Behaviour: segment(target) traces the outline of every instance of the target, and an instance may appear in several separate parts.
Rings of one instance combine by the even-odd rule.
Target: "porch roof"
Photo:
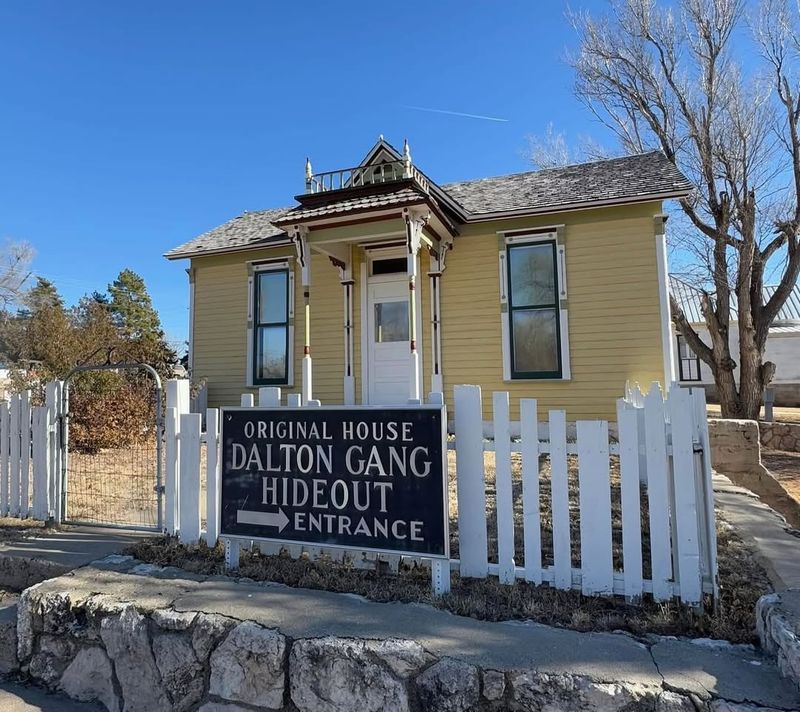
[[[332,202],[324,202],[316,204],[306,204],[295,207],[273,221],[276,226],[290,225],[296,221],[304,221],[320,217],[333,216],[339,217],[345,214],[396,206],[423,203],[425,198],[418,191],[409,186],[404,186],[388,192],[375,193],[368,195],[351,195]]]

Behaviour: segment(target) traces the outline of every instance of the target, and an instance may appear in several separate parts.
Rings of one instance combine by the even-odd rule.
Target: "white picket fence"
[[[536,399],[520,400],[520,422],[511,423],[509,393],[497,392],[492,395],[493,419],[488,428],[483,419],[480,387],[456,386],[454,395],[455,441],[449,445],[456,455],[459,557],[449,563],[463,577],[483,578],[492,575],[508,586],[519,580],[579,591],[586,595],[622,595],[633,602],[647,592],[661,602],[675,597],[692,606],[700,605],[705,593],[718,597],[715,523],[704,390],[672,388],[665,400],[657,383],[645,394],[636,386],[627,386],[625,398],[619,400],[616,439],[606,421],[580,421],[568,427],[565,410],[551,410],[546,421],[539,423]],[[188,382],[172,381],[167,385],[165,528],[188,544],[203,538],[212,547],[219,539],[219,410],[208,408],[206,433],[201,432],[201,414],[190,413]],[[610,457],[619,461],[622,556],[622,568],[614,568]],[[495,452],[496,556],[490,557],[487,529],[487,487],[484,462],[484,451]],[[570,507],[570,469],[577,467],[579,538],[572,542]],[[543,565],[542,515],[549,509],[552,531],[552,565]],[[522,521],[514,518],[514,453],[520,457]],[[201,443],[207,444],[205,533],[201,531]],[[283,546],[292,556],[325,554],[343,556],[345,552],[302,545]],[[280,388],[261,388],[257,399],[260,407],[280,407]],[[540,484],[544,464],[549,463],[551,491],[549,501],[541,501]],[[226,540],[227,566],[237,567],[240,541]],[[449,589],[449,576],[443,581],[440,565],[433,563],[434,588],[441,593]],[[515,528],[522,526],[522,551],[516,551]],[[282,546],[261,544],[263,553],[277,553]],[[241,406],[254,407],[252,393],[241,397]],[[641,522],[642,497],[646,497],[648,522]],[[300,406],[299,395],[287,395],[288,406]],[[573,552],[580,550],[580,566],[572,566]],[[649,531],[649,549],[643,549],[643,530]],[[396,568],[402,557],[387,557]],[[516,565],[521,553],[525,565]]]
[[[61,490],[59,485],[60,459],[58,424],[61,402],[61,381],[47,384],[45,394],[45,405],[31,406],[31,391],[26,391],[10,395],[8,400],[0,401],[0,516],[8,516],[46,521],[61,521]]]

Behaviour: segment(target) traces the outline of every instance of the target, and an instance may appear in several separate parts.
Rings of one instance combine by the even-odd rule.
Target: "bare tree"
[[[774,376],[775,364],[763,359],[769,328],[797,282],[800,266],[798,231],[800,225],[800,81],[798,7],[785,0],[765,0],[752,16],[742,0],[682,0],[675,10],[657,6],[654,0],[612,0],[608,17],[596,18],[584,13],[570,15],[581,42],[571,62],[576,72],[576,94],[601,122],[615,133],[626,152],[635,153],[659,147],[695,184],[696,190],[679,204],[695,235],[691,248],[708,269],[700,304],[711,341],[706,345],[673,299],[672,320],[691,348],[713,371],[724,417],[757,418],[764,390]],[[731,306],[736,306],[739,334],[738,366],[731,347]],[[746,72],[742,65],[749,49],[755,47],[758,66]],[[765,302],[764,279],[774,275],[779,286]]]
[[[19,304],[26,293],[25,286],[31,275],[30,264],[33,258],[33,249],[26,243],[20,243],[8,242],[0,251],[0,305],[4,309],[14,304]]]

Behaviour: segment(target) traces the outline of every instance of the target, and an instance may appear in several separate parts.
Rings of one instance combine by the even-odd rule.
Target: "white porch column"
[[[302,364],[302,376],[301,395],[303,405],[307,405],[312,398],[312,366],[310,336],[310,279],[311,257],[308,249],[307,234],[307,227],[296,225],[293,229],[293,238],[301,270],[301,278],[304,300],[304,348]]]
[[[431,392],[443,392],[443,380],[441,334],[441,276],[445,269],[447,252],[452,248],[452,243],[441,242],[438,251],[431,249],[430,258],[430,270],[428,274],[430,281],[431,337],[432,364],[431,369]]]
[[[417,302],[416,287],[416,280],[418,272],[418,254],[422,241],[422,230],[428,220],[427,213],[423,213],[404,208],[403,213],[406,224],[407,256],[407,268],[409,292],[409,334],[410,356],[409,399],[421,401],[421,384],[420,361],[417,349],[417,317],[416,306]]]
[[[343,260],[329,254],[329,259],[333,265],[339,269],[340,277],[340,282],[343,288],[343,320],[344,342],[344,364],[343,389],[344,405],[355,405],[355,380],[353,372],[353,291],[354,281],[352,277],[352,259]]]

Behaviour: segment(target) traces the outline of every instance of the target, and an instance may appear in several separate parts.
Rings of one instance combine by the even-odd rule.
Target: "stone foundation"
[[[759,421],[760,442],[762,446],[773,449],[791,452],[800,452],[800,424],[769,422]]]

